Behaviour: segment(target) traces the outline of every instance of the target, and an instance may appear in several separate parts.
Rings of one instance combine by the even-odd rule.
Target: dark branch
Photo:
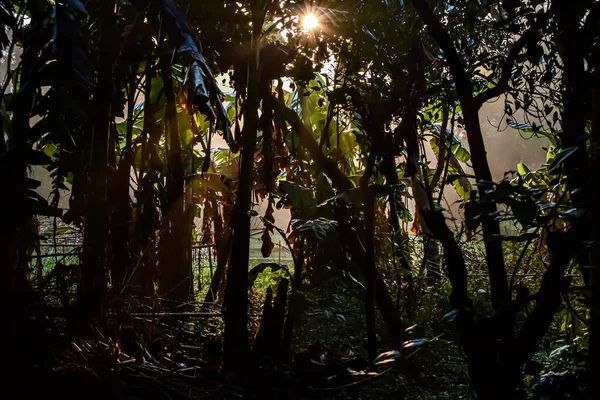
[[[452,74],[455,80],[458,98],[463,103],[468,103],[473,100],[471,86],[471,82],[468,77],[464,66],[457,52],[451,37],[439,21],[431,8],[427,4],[425,0],[411,0],[411,3],[417,11],[427,26],[430,34],[438,44],[444,53],[449,65]]]
[[[568,232],[559,232],[551,233],[558,237],[553,240],[554,244],[550,242],[548,244],[552,259],[550,264],[543,276],[539,291],[535,295],[536,305],[524,324],[517,338],[517,350],[514,354],[519,358],[515,360],[516,365],[522,365],[534,352],[539,341],[547,332],[561,303],[561,293],[568,289],[568,282],[563,275],[575,253],[577,247],[576,234],[574,229]]]
[[[450,229],[446,224],[445,219],[441,211],[430,211],[420,210],[421,215],[424,217],[427,225],[435,237],[439,240],[443,247],[446,264],[446,271],[452,287],[452,291],[450,300],[452,308],[459,309],[472,308],[472,301],[468,295],[467,282],[468,277],[467,270],[463,254]]]

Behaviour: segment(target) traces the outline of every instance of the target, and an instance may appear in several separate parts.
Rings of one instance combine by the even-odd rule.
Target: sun
[[[319,19],[316,15],[311,13],[308,13],[303,16],[301,20],[302,28],[306,31],[314,30],[314,29],[318,27],[319,23]]]

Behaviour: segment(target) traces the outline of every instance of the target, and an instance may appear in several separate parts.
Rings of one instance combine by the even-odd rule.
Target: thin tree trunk
[[[375,313],[375,304],[374,300],[375,288],[375,277],[377,273],[375,250],[375,195],[370,187],[370,178],[381,149],[381,141],[383,133],[379,127],[371,130],[371,149],[365,170],[360,180],[360,188],[363,194],[365,232],[364,236],[365,250],[365,259],[364,272],[366,288],[365,293],[365,310],[368,356],[370,361],[375,360],[377,347],[376,340]]]
[[[18,233],[9,231],[0,231],[0,250],[4,256],[0,257],[0,308],[5,316],[5,324],[0,333],[0,337],[7,343],[14,343],[17,337],[18,327],[15,297],[17,288],[16,283],[16,278],[18,266],[16,249],[18,242]],[[16,349],[12,350],[14,346],[8,346],[8,362],[12,362],[16,357],[17,353]]]
[[[588,212],[590,216],[592,226],[591,239],[592,246],[591,253],[591,282],[592,288],[590,314],[590,330],[589,334],[590,352],[589,364],[590,376],[590,399],[600,399],[600,207],[600,182],[597,174],[600,169],[600,72],[598,68],[600,63],[596,63],[594,78],[594,92],[592,108],[593,115],[591,133],[592,164],[590,170],[594,172],[589,174],[588,187],[590,191],[591,200],[588,204]]]
[[[189,290],[189,297],[194,299],[193,264],[193,240],[192,231],[194,228],[194,218],[197,213],[197,207],[193,199],[193,187],[191,179],[185,182],[185,198],[183,224],[180,230],[183,249],[184,250],[182,260],[182,270],[185,270],[190,282],[188,290]],[[193,166],[188,165],[190,176],[193,170]],[[192,157],[190,156],[187,162],[192,163]]]
[[[589,162],[587,147],[586,118],[585,113],[589,89],[587,85],[585,65],[588,61],[583,46],[586,41],[583,33],[579,27],[581,9],[564,0],[555,0],[553,6],[557,6],[557,15],[556,19],[561,31],[558,42],[560,46],[560,55],[564,65],[564,85],[562,119],[561,124],[563,129],[560,135],[560,145],[562,149],[574,147],[578,148],[575,154],[565,160],[564,165],[566,176],[566,185],[570,195],[572,207],[581,209],[585,208],[586,194],[585,190],[580,190],[585,187]],[[586,268],[590,264],[589,249],[581,248],[577,253],[576,258],[585,282],[589,284],[590,274],[590,269]],[[581,231],[581,241],[588,241],[592,228],[589,223],[590,219],[580,221],[585,225]]]
[[[115,294],[120,294],[125,288],[129,264],[129,227],[132,211],[129,194],[131,168],[133,164],[133,158],[134,154],[132,141],[134,122],[135,92],[136,90],[135,86],[137,66],[132,66],[127,96],[128,105],[127,112],[126,139],[124,155],[119,166],[117,177],[115,192],[115,203],[112,215],[112,247],[113,259],[111,271],[111,276],[112,288]]]
[[[187,302],[193,290],[193,284],[189,269],[185,262],[185,255],[187,242],[183,230],[186,226],[184,210],[184,175],[181,144],[177,119],[176,101],[170,59],[168,55],[161,60],[161,66],[166,102],[165,115],[167,142],[166,207],[161,231],[160,250],[160,274],[159,287],[161,295],[180,303]]]
[[[472,100],[460,100],[463,105],[463,115],[465,123],[474,172],[478,182],[491,182],[493,181],[486,154],[479,118],[479,107],[471,104]],[[507,303],[510,299],[510,294],[508,290],[508,283],[501,241],[484,240],[484,244],[486,251],[486,263],[489,271],[492,305],[494,309],[498,309]],[[483,238],[487,238],[492,237],[500,234],[500,229],[499,222],[491,218],[484,218],[482,225]],[[484,204],[484,215],[488,216],[493,215],[498,210],[494,202]],[[484,196],[489,187],[484,184],[479,184],[478,188],[480,196]]]
[[[106,253],[109,229],[108,178],[108,164],[111,122],[112,118],[113,66],[113,57],[115,25],[115,0],[106,0],[100,6],[100,52],[98,78],[96,88],[96,120],[94,126],[91,153],[91,160],[85,209],[85,228],[84,233],[82,263],[83,321],[103,325],[106,302],[107,286],[105,269],[107,264]]]
[[[302,272],[305,258],[304,253],[304,240],[302,237],[300,240],[294,243],[294,250],[297,254],[294,258],[294,275],[291,287],[291,296],[282,336],[281,343],[280,360],[286,362],[290,360],[292,344],[292,340],[294,325],[297,319],[296,310],[298,310],[298,295],[302,282]]]
[[[402,292],[404,292],[404,307],[409,316],[412,314],[414,301],[413,295],[414,291],[413,266],[403,248],[402,233],[395,191],[388,195],[388,201],[390,209],[389,214],[390,223],[393,230],[393,256],[399,261],[402,273],[397,275],[397,308],[399,311],[399,301],[402,296]],[[383,153],[383,158],[381,166],[386,179],[386,183],[394,186],[399,184],[398,173],[395,160],[391,135],[385,135],[384,140],[386,144]],[[402,291],[404,281],[408,290]]]
[[[283,332],[285,325],[287,296],[288,294],[289,281],[285,278],[280,281],[274,301],[273,310],[273,322],[271,338],[272,338],[271,345],[271,349],[270,353],[274,360],[280,359],[280,353],[283,336]]]
[[[591,212],[593,217],[592,240],[593,245],[591,261],[591,283],[592,287],[590,315],[590,335],[589,339],[590,347],[590,359],[591,394],[590,399],[596,399],[600,398],[600,244],[600,213],[597,209],[600,202],[600,183],[596,182],[593,186],[595,200],[592,206],[595,210]],[[594,171],[600,171],[600,155],[596,150],[595,165]]]
[[[366,263],[365,268],[366,291],[365,295],[367,343],[369,360],[375,360],[377,348],[376,337],[375,314],[375,302],[374,302],[376,266],[375,248],[375,227],[374,223],[375,213],[375,199],[374,194],[368,185],[368,178],[365,180],[363,190],[365,198],[364,206],[365,230]]]
[[[268,286],[265,298],[259,329],[255,336],[254,343],[253,341],[252,355],[255,362],[260,363],[267,353],[271,343],[270,333],[272,332],[273,314],[273,306],[272,302],[273,298],[273,292],[271,287]]]
[[[151,95],[153,67],[152,57],[146,60],[144,93],[145,97],[144,106],[144,123],[141,141],[141,161],[139,169],[138,182],[139,186],[136,195],[136,229],[131,252],[138,257],[137,263],[131,273],[131,285],[141,297],[151,297],[154,293],[154,281],[156,277],[155,248],[156,250],[155,236],[156,228],[155,224],[157,211],[153,201],[153,181],[154,173],[151,160],[151,154],[158,141],[154,139],[153,129],[155,125],[153,111]],[[149,171],[146,171],[147,163]]]
[[[259,122],[258,113],[260,98],[260,75],[259,71],[260,59],[260,47],[261,32],[265,16],[264,11],[254,10],[253,11],[253,28],[251,46],[251,52],[252,56],[248,65],[248,84],[245,108],[239,180],[239,184],[235,206],[231,218],[231,226],[233,230],[233,251],[231,257],[231,263],[227,272],[227,285],[225,289],[224,308],[224,321],[225,325],[224,342],[224,367],[228,370],[239,373],[247,372],[244,365],[249,355],[248,318],[248,270],[250,238],[250,213],[252,205],[252,197],[254,166],[254,157],[257,141],[257,134]]]

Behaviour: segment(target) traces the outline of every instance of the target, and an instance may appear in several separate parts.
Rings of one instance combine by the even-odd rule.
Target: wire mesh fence
[[[54,274],[58,266],[61,275],[76,275],[81,262],[82,248],[80,235],[79,234],[63,235],[40,243],[31,255],[31,266],[30,277],[38,286],[51,286],[50,281],[56,277]],[[217,252],[214,244],[193,243],[192,248],[192,267],[194,283],[194,292],[200,297],[205,296],[210,285],[217,268]],[[273,263],[291,265],[293,259],[290,251],[285,243],[274,238],[273,249],[269,257],[263,257],[261,250],[262,242],[259,236],[253,235],[250,240],[250,246],[249,269],[261,263]]]

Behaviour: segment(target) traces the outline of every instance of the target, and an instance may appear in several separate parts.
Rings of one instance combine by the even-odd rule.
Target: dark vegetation
[[[516,0],[493,1],[381,0],[350,1],[0,0],[0,48],[5,69],[0,91],[0,343],[3,347],[2,398],[184,399],[215,398],[600,399],[599,192],[600,154],[600,1]],[[487,155],[506,149],[485,148],[480,110],[487,101],[503,103],[505,134],[546,138],[547,162],[535,170],[520,162],[500,180],[493,178]],[[48,171],[52,189],[48,199],[37,191],[42,168]],[[292,219],[287,229],[275,217],[280,209],[288,209]],[[306,13],[318,19],[315,27],[301,24]],[[450,192],[459,196],[456,205],[447,201]]]

